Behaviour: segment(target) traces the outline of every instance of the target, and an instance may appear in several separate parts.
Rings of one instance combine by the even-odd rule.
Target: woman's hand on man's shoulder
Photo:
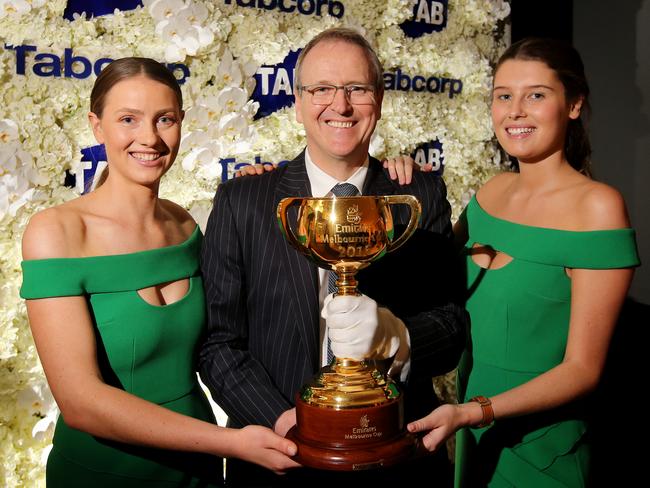
[[[413,172],[419,171],[424,172],[431,172],[433,168],[433,164],[428,164],[420,165],[415,162],[411,156],[407,155],[401,155],[396,157],[387,159],[383,161],[383,167],[388,170],[389,176],[391,180],[397,180],[400,185],[407,185],[411,183]]]

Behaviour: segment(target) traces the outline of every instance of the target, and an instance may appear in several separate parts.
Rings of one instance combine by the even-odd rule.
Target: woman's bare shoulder
[[[38,259],[76,257],[85,232],[85,226],[81,206],[74,200],[69,202],[37,212],[30,219],[22,238],[22,249],[23,259]]]
[[[630,224],[624,199],[620,192],[609,185],[591,180],[590,180],[577,190],[576,201],[575,207],[578,219],[585,228],[585,230],[603,230],[629,227]]]
[[[160,202],[163,208],[175,223],[181,227],[184,233],[188,236],[193,232],[197,224],[191,214],[184,208],[171,200],[161,199]]]
[[[483,202],[488,202],[501,195],[507,187],[513,183],[517,176],[517,173],[511,172],[503,172],[496,175],[489,179],[477,192],[477,197]]]

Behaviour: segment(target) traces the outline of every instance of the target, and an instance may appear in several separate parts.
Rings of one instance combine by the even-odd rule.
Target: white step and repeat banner
[[[19,291],[20,283],[20,239],[28,218],[35,212],[91,190],[94,176],[106,165],[104,148],[95,142],[87,123],[90,90],[97,74],[113,59],[134,55],[154,58],[166,64],[182,87],[186,109],[181,150],[176,163],[163,180],[161,194],[187,207],[202,225],[206,220],[217,184],[230,178],[239,166],[256,162],[284,163],[298,154],[305,144],[303,127],[295,121],[293,109],[293,72],[298,53],[310,38],[327,27],[346,26],[360,30],[373,43],[383,64],[386,95],[370,152],[378,158],[409,153],[420,163],[431,162],[446,181],[455,217],[480,183],[501,169],[499,152],[492,133],[489,114],[489,92],[492,66],[505,45],[509,4],[502,0],[125,0],[0,0],[0,329],[0,478],[7,487],[34,486],[44,483],[44,464],[57,412],[38,362]]]

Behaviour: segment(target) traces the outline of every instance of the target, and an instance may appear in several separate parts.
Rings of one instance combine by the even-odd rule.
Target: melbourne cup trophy
[[[337,357],[297,393],[296,406],[297,423],[286,436],[298,444],[297,461],[312,468],[346,471],[369,469],[393,465],[409,457],[415,451],[416,439],[405,430],[402,396],[396,384],[377,369],[371,361]],[[407,195],[316,198],[285,198],[278,204],[277,215],[282,232],[291,244],[319,266],[336,272],[338,295],[359,295],[355,274],[361,269],[402,245],[415,232],[421,213],[421,205],[415,197]],[[392,215],[389,206],[393,204],[405,204],[410,206],[410,219],[405,231],[395,240]],[[289,215],[292,207],[297,207],[297,217],[291,226]]]

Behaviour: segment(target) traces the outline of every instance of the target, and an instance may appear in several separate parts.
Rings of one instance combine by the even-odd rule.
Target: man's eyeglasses
[[[302,90],[310,94],[312,103],[318,105],[328,105],[332,103],[339,89],[343,89],[348,101],[354,105],[371,105],[375,103],[374,86],[366,84],[353,84],[341,85],[319,84],[312,84],[298,87]]]

